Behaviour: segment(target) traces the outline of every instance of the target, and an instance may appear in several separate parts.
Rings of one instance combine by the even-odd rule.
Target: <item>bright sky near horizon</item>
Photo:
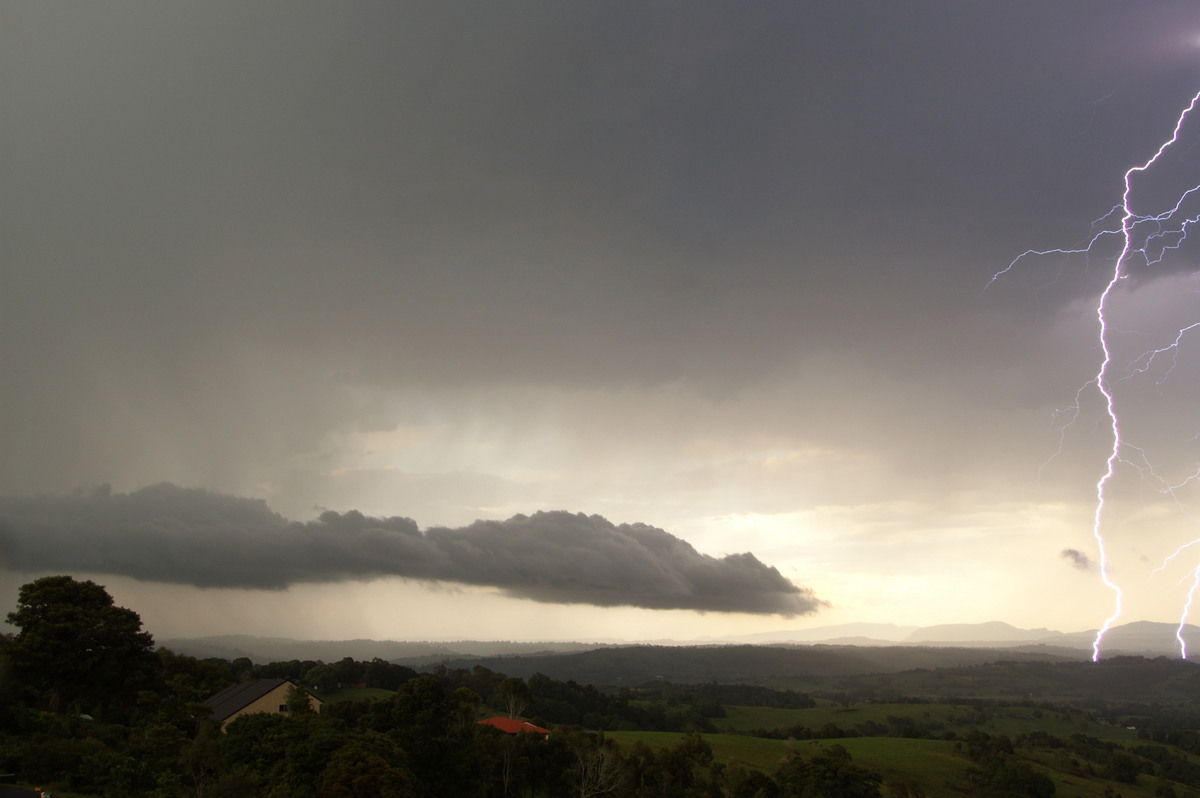
[[[1110,438],[1095,391],[1083,391],[1077,420],[1064,413],[1099,367],[1095,309],[1112,255],[1031,259],[982,290],[1022,250],[1078,246],[1120,198],[1125,170],[1151,156],[1200,85],[1200,12],[1191,1],[1064,0],[758,3],[451,3],[9,3],[0,26],[0,186],[0,366],[0,599],[36,574],[67,572],[101,581],[159,637],[239,632],[307,638],[480,639],[690,639],[863,621],[918,625],[991,621],[1072,631],[1098,627],[1111,612],[1090,524]],[[1185,346],[1146,383],[1122,382],[1130,438],[1147,459],[1119,470],[1105,522],[1112,573],[1127,589],[1123,620],[1178,621],[1200,554],[1190,550],[1159,572],[1164,557],[1199,534],[1193,485],[1166,495],[1200,464],[1200,358]],[[1200,318],[1195,247],[1185,244],[1160,265],[1131,273],[1113,306],[1125,365]],[[1200,181],[1200,122],[1185,129],[1166,171],[1138,187],[1153,198]]]

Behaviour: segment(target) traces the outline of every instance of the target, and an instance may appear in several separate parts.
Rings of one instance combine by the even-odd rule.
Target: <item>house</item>
[[[297,685],[290,680],[278,678],[255,680],[236,684],[215,694],[204,701],[204,705],[211,709],[211,718],[221,724],[222,729],[239,716],[246,714],[261,713],[284,714],[288,713],[287,699],[289,690]],[[308,701],[314,712],[319,712],[322,704],[321,700],[309,694]]]
[[[481,725],[487,725],[498,729],[508,734],[515,735],[521,733],[536,733],[544,736],[550,734],[549,730],[518,718],[494,717],[477,721]]]

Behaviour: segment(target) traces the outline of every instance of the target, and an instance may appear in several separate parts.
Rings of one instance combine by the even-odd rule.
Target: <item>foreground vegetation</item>
[[[812,693],[739,684],[650,682],[607,689],[535,673],[520,679],[483,667],[436,667],[425,673],[382,660],[253,662],[183,656],[155,646],[134,612],[116,606],[100,585],[49,576],[22,587],[17,608],[7,616],[18,633],[0,638],[0,768],[27,783],[81,796],[302,796],[730,796],[734,798],[836,797],[1063,796],[1200,798],[1200,709],[1195,703],[1200,672],[1189,663],[1125,658],[1083,667],[1076,663],[1004,663],[858,679],[858,694],[842,682]],[[323,699],[322,712],[244,716],[221,731],[201,702],[228,685],[254,678],[289,678]],[[509,735],[475,721],[494,714],[526,717],[552,733]],[[895,695],[896,686],[953,685],[955,696],[932,694]],[[987,698],[959,695],[971,683]]]

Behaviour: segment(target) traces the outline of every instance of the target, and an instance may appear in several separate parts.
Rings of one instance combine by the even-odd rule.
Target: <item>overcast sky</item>
[[[29,576],[65,572],[97,578],[159,636],[240,632],[319,638],[680,638],[869,621],[916,625],[994,620],[1071,631],[1098,627],[1113,609],[1091,528],[1096,489],[1112,441],[1092,379],[1100,363],[1095,306],[1112,266],[1110,245],[1090,257],[1030,258],[983,290],[1021,251],[1077,247],[1122,195],[1124,170],[1152,156],[1200,85],[1200,9],[1189,1],[1070,0],[604,3],[4,3],[0,23],[0,552],[6,602]],[[1135,268],[1113,298],[1129,464],[1118,469],[1104,521],[1112,574],[1126,587],[1125,620],[1177,621],[1200,551],[1154,573],[1167,554],[1200,533],[1191,485],[1171,494],[1200,464],[1200,358],[1185,345],[1142,370],[1131,359],[1169,344],[1197,308],[1196,249],[1185,244],[1156,266]],[[1166,170],[1138,185],[1143,214],[1200,178],[1200,122],[1183,128]]]

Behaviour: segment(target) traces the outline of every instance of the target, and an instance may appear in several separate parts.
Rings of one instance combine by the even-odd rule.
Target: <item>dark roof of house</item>
[[[545,735],[550,733],[549,730],[543,728],[524,720],[517,718],[494,717],[478,721],[479,724],[492,726],[508,734],[516,734],[524,732],[538,733]]]
[[[203,702],[205,706],[210,707],[212,711],[211,718],[219,722],[223,721],[250,704],[284,684],[288,684],[290,680],[280,678],[249,681],[233,685],[211,696]]]

